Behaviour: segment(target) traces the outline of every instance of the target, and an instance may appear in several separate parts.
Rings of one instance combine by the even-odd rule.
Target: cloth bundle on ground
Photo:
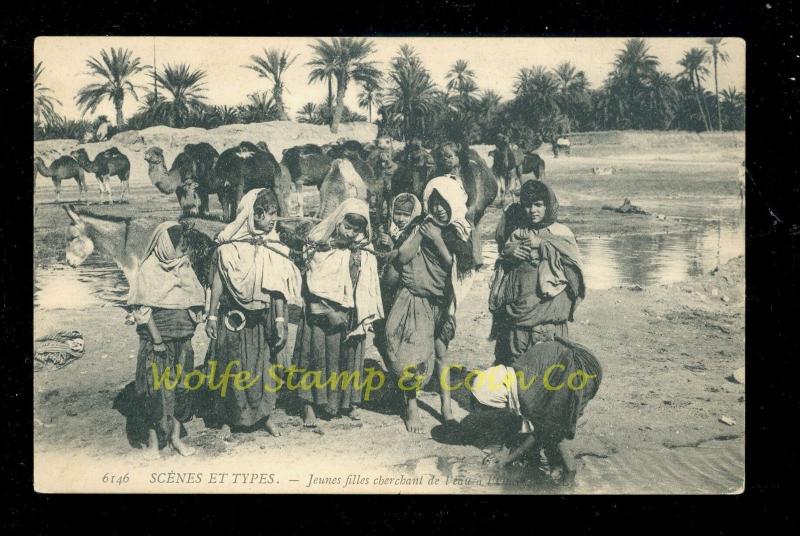
[[[308,241],[324,246],[328,245],[347,214],[362,216],[367,221],[365,232],[355,238],[353,248],[360,248],[360,270],[358,280],[354,286],[349,270],[351,249],[332,247],[328,249],[321,247],[316,250],[308,263],[306,282],[309,292],[320,298],[332,301],[348,309],[356,308],[356,326],[347,336],[364,335],[368,325],[383,316],[383,305],[380,293],[379,276],[376,257],[363,249],[369,245],[371,238],[371,227],[369,221],[369,207],[366,202],[352,197],[342,202],[332,213],[313,228],[308,235]]]
[[[34,370],[39,371],[45,369],[53,369],[57,370],[66,366],[83,356],[85,351],[85,345],[83,335],[78,331],[58,331],[36,339],[34,350]]]
[[[218,249],[218,267],[227,287],[237,302],[244,308],[262,308],[264,302],[269,302],[269,292],[280,292],[290,304],[302,304],[301,292],[302,280],[299,269],[289,258],[289,248],[280,242],[276,227],[268,233],[257,229],[254,224],[254,205],[259,193],[265,189],[254,189],[245,194],[238,206],[236,218],[221,231],[217,237]]]

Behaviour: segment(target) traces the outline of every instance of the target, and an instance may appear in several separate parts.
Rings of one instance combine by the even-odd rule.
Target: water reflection
[[[743,221],[736,220],[709,223],[699,232],[684,232],[664,234],[642,234],[613,237],[577,237],[584,260],[587,288],[600,289],[638,284],[643,286],[676,282],[705,273],[735,257],[744,254],[745,243]],[[123,275],[113,264],[95,262],[75,269],[65,267],[36,271],[34,306],[40,309],[79,309],[109,304],[124,305],[129,287]],[[487,239],[484,243],[484,263],[487,268],[493,266],[497,253],[496,243]]]
[[[587,287],[591,289],[603,289],[617,286],[638,284],[643,286],[678,282],[707,272],[737,256],[743,255],[745,250],[744,227],[741,219],[710,223],[697,232],[684,232],[664,234],[639,234],[610,237],[577,237],[584,262]],[[484,244],[484,264],[492,267],[497,254],[496,243],[487,240]]]
[[[710,271],[737,256],[743,255],[745,250],[744,229],[740,222],[724,222],[707,225],[699,232],[685,232],[653,235],[642,234],[613,237],[595,237],[577,238],[584,257],[587,288],[600,289],[616,286],[638,284],[643,286],[678,282]]]
[[[37,269],[35,273],[34,307],[40,309],[81,309],[100,306],[105,304],[124,305],[128,295],[128,283],[120,270],[112,263],[97,262],[75,268],[61,267],[50,269]]]

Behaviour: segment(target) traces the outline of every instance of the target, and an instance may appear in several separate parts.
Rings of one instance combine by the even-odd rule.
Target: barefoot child
[[[410,222],[419,217],[422,211],[421,203],[413,193],[401,193],[392,200],[389,211],[389,225],[388,232],[380,233],[376,244],[380,250],[389,252],[383,260],[380,279],[382,300],[384,307],[384,312],[387,317],[390,310],[399,285],[399,266],[397,262],[398,248],[408,237],[408,233],[404,233]],[[374,344],[383,358],[386,359],[385,348],[385,321],[382,319],[374,324],[375,335]]]
[[[551,470],[551,477],[558,483],[569,484],[573,481],[576,469],[575,461],[565,442],[575,437],[577,423],[589,401],[596,395],[602,380],[602,367],[596,358],[587,348],[557,336],[554,340],[539,342],[528,347],[512,366],[499,364],[477,373],[470,389],[476,401],[485,407],[505,408],[521,418],[519,443],[504,455],[490,455],[485,462],[505,465],[526,457],[535,464],[539,462],[539,453],[543,450]]]
[[[193,416],[190,399],[183,385],[183,376],[194,368],[194,356],[191,341],[196,325],[200,320],[205,300],[205,291],[188,254],[188,241],[183,236],[189,232],[176,222],[164,222],[155,229],[137,273],[132,280],[128,303],[132,306],[140,341],[135,384],[137,394],[143,397],[143,409],[148,428],[147,457],[158,457],[159,441],[165,440],[182,455],[192,455],[194,450],[180,440],[181,424]],[[161,378],[166,372],[171,379],[178,380],[175,388],[155,387],[155,376]]]
[[[251,381],[240,380],[239,386],[231,376],[225,395],[220,388],[211,391],[213,414],[229,427],[253,426],[261,422],[268,433],[274,436],[280,435],[270,420],[278,396],[274,374],[270,374],[270,367],[279,364],[288,337],[287,302],[299,303],[301,284],[300,272],[288,257],[289,248],[279,242],[275,224],[280,212],[278,200],[274,192],[268,189],[256,189],[248,192],[238,206],[236,219],[217,236],[218,247],[212,261],[210,305],[206,328],[210,340],[207,367],[216,362],[216,376],[220,376],[232,363],[232,374],[247,373]]]
[[[450,381],[446,362],[448,345],[455,333],[455,309],[468,288],[474,266],[470,241],[471,228],[465,217],[467,195],[459,181],[448,175],[432,179],[425,188],[423,199],[426,216],[411,223],[407,229],[408,237],[398,249],[397,262],[400,266],[400,286],[386,322],[386,346],[389,364],[393,373],[401,379],[405,396],[405,420],[408,431],[422,434],[416,399],[417,392],[431,377],[435,360],[441,381]],[[440,388],[441,410],[444,421],[453,421],[449,390]]]
[[[364,379],[364,344],[367,326],[383,316],[376,256],[362,249],[370,244],[369,207],[365,202],[352,197],[342,202],[333,213],[323,220],[309,232],[308,239],[313,245],[306,251],[310,256],[307,265],[304,290],[305,303],[304,318],[298,328],[295,350],[297,365],[306,377],[316,377],[317,381],[298,390],[299,397],[304,404],[304,424],[310,427],[315,425],[318,412],[329,418],[344,412],[354,419],[358,419],[357,406],[361,401],[361,385]],[[354,378],[349,384],[343,384],[342,375]]]

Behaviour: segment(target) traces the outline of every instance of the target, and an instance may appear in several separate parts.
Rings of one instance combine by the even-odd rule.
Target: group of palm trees
[[[447,72],[445,88],[440,89],[412,46],[402,45],[384,74],[372,58],[376,50],[375,43],[367,38],[335,37],[329,40],[317,39],[310,45],[309,82],[327,84],[327,98],[322,104],[308,102],[295,114],[299,121],[330,124],[331,131],[336,133],[342,121],[366,119],[344,106],[345,96],[354,85],[359,86],[358,106],[366,110],[371,123],[375,114],[382,129],[400,138],[448,136],[458,131],[468,141],[492,137],[498,129],[543,140],[571,130],[596,130],[628,128],[718,130],[743,127],[744,95],[733,87],[719,92],[718,69],[729,60],[722,38],[706,39],[709,48],[691,48],[678,62],[683,69],[676,78],[659,70],[660,63],[644,39],[629,39],[615,57],[613,70],[600,88],[592,90],[585,73],[569,62],[562,62],[552,70],[542,66],[523,67],[516,75],[513,98],[505,102],[493,90],[479,91],[475,73],[466,60],[458,59]],[[145,64],[128,49],[110,48],[85,61],[90,73],[96,81],[80,89],[74,100],[84,113],[94,113],[101,103],[110,101],[115,108],[117,128],[142,128],[156,124],[184,127],[193,123],[208,127],[231,122],[248,122],[290,118],[284,102],[285,75],[300,56],[287,50],[266,49],[243,66],[269,82],[271,89],[250,95],[247,103],[236,107],[213,106],[206,103],[205,86],[206,72],[183,63],[164,65],[159,69]],[[34,123],[47,126],[65,121],[54,111],[60,103],[40,81],[44,68],[40,61],[34,69]],[[126,97],[137,99],[144,93],[140,110],[126,121],[122,110]],[[713,67],[714,93],[710,94],[702,85],[711,73]],[[143,86],[136,82],[142,72],[147,72],[151,82]]]

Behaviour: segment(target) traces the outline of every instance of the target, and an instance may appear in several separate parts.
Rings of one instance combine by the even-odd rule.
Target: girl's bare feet
[[[156,459],[160,457],[159,450],[158,437],[154,428],[148,431],[148,441],[143,453],[146,459]]]
[[[183,442],[180,437],[181,423],[173,417],[172,422],[172,431],[170,435],[170,444],[181,456],[192,456],[196,452],[194,448]]]
[[[351,419],[357,421],[361,421],[361,414],[360,409],[354,406],[348,411],[347,416]]]
[[[274,437],[280,437],[281,433],[275,428],[271,422],[271,420],[268,416],[264,423],[265,429],[268,433]]]
[[[191,456],[195,454],[196,450],[192,447],[188,445],[178,438],[173,437],[170,439],[170,443],[174,450],[176,450],[180,455],[185,456]]]
[[[406,411],[405,424],[408,432],[420,434],[424,433],[424,429],[421,421],[419,415],[416,398],[408,398],[406,402]]]
[[[317,423],[316,422],[316,416],[313,405],[307,403],[304,408],[303,425],[310,428],[316,427]]]

